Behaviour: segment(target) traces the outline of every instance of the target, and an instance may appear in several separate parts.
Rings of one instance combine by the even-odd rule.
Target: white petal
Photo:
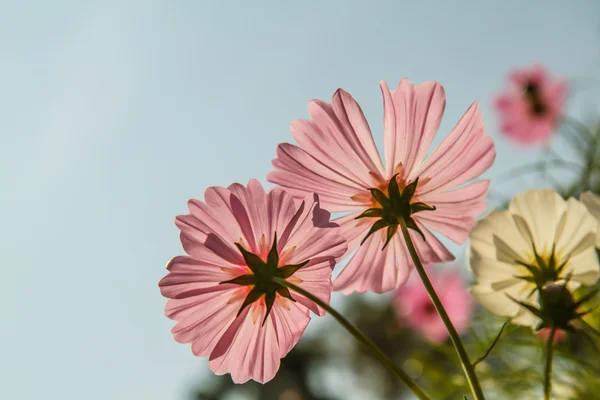
[[[532,248],[530,243],[524,239],[516,225],[510,213],[506,211],[494,211],[477,223],[471,232],[470,237],[472,249],[486,258],[502,260],[503,262],[512,263],[516,261],[529,262],[532,255]]]
[[[562,217],[567,208],[565,201],[553,190],[532,190],[515,195],[509,205],[509,211],[514,215],[522,217],[526,222],[536,248],[538,254],[550,254],[555,241],[555,237]],[[523,233],[522,228],[519,232]]]
[[[600,221],[600,196],[588,191],[580,195],[580,201],[586,206],[588,210],[594,217],[598,221]],[[600,248],[600,235],[598,235],[596,239],[596,247]]]

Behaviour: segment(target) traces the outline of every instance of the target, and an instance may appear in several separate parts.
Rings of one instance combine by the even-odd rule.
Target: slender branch
[[[484,355],[479,358],[472,364],[475,369],[476,365],[485,360],[495,346],[498,342],[505,328],[508,324],[507,320],[502,326],[499,332],[490,346]]]
[[[546,355],[547,353],[546,361],[544,377],[544,400],[550,400],[551,388],[552,362],[553,358],[554,340],[556,329],[553,325],[550,334],[547,340],[546,349]]]
[[[304,296],[324,309],[331,315],[352,335],[360,342],[369,349],[370,352],[389,370],[399,379],[408,386],[411,391],[421,400],[429,400],[429,398],[417,384],[412,380],[408,374],[398,367],[361,331],[328,304],[309,292],[294,284],[289,282],[284,279],[273,277],[273,281],[290,289]]]
[[[419,258],[407,228],[406,221],[402,218],[398,218],[406,244],[416,269],[426,289],[448,332],[453,343],[475,400],[484,400],[485,398],[474,369],[470,361],[460,337],[452,323],[444,307],[427,275],[425,270]]]

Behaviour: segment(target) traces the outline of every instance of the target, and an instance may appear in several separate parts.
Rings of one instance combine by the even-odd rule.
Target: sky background
[[[375,2],[351,1],[253,2],[159,1],[0,1],[0,254],[1,281],[0,300],[0,399],[112,399],[184,400],[205,375],[207,360],[194,357],[188,346],[175,343],[169,331],[173,323],[163,316],[164,301],[156,287],[168,259],[182,253],[173,216],[186,212],[187,198],[202,198],[205,187],[265,178],[278,143],[291,140],[289,121],[307,117],[306,104],[313,97],[328,100],[339,86],[352,93],[362,106],[381,145],[382,103],[378,82],[385,78],[391,86],[406,76],[413,81],[437,80],[444,85],[448,99],[438,143],[475,99],[481,103],[489,133],[497,140],[498,160],[487,176],[492,178],[512,167],[534,159],[538,152],[518,149],[497,133],[491,98],[502,88],[509,69],[540,61],[558,75],[574,79],[577,96],[570,109],[577,116],[590,111],[589,100],[600,93],[600,1],[529,1]],[[513,182],[492,188],[508,195],[529,183]]]

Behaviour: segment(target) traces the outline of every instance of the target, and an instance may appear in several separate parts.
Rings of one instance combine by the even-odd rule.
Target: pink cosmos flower
[[[435,344],[439,344],[445,341],[449,336],[446,328],[435,308],[421,280],[414,276],[408,283],[397,290],[393,300],[398,314],[408,325],[412,329],[423,334],[426,339]],[[470,322],[474,306],[473,300],[461,275],[456,269],[449,269],[443,272],[435,269],[429,269],[428,274],[432,283],[457,331],[461,333],[465,332]]]
[[[209,366],[218,375],[230,373],[234,382],[242,383],[250,379],[263,383],[272,379],[279,367],[280,361],[300,339],[310,319],[309,310],[321,316],[325,311],[308,299],[272,281],[271,276],[285,279],[312,293],[325,302],[329,302],[332,289],[331,274],[336,260],[345,253],[347,246],[338,226],[329,221],[330,214],[319,207],[318,195],[309,195],[301,201],[295,202],[292,196],[279,188],[266,192],[258,181],[252,179],[246,187],[236,183],[228,187],[209,187],[205,193],[205,202],[193,199],[188,202],[190,214],[178,216],[175,221],[181,232],[181,243],[188,256],[176,256],[167,265],[168,273],[159,284],[162,295],[168,298],[165,314],[177,322],[172,331],[176,342],[191,343],[192,352],[198,356],[209,356]]]
[[[510,75],[507,91],[496,98],[495,104],[501,120],[501,131],[508,136],[524,145],[543,142],[548,139],[562,113],[567,93],[567,81],[553,78],[542,66],[535,66],[527,69],[513,71]]]
[[[332,212],[347,212],[345,216],[336,219],[349,243],[347,252],[358,250],[334,282],[334,289],[346,293],[372,291],[380,293],[394,289],[406,281],[413,264],[398,227],[399,218],[405,219],[421,260],[426,264],[454,259],[452,255],[430,230],[436,230],[457,243],[465,242],[477,215],[486,208],[484,198],[490,182],[484,181],[463,185],[490,168],[495,157],[493,141],[486,135],[481,113],[474,102],[443,142],[426,158],[428,151],[441,121],[445,106],[445,95],[442,86],[435,82],[427,82],[417,86],[405,79],[391,92],[384,81],[380,83],[384,104],[384,131],[385,167],[382,162],[367,122],[360,107],[350,94],[340,89],[335,92],[331,104],[318,100],[309,103],[310,120],[295,120],[290,128],[298,146],[285,143],[278,145],[277,158],[273,162],[275,170],[268,175],[269,180],[284,187],[298,199],[311,191],[319,194],[323,207]]]

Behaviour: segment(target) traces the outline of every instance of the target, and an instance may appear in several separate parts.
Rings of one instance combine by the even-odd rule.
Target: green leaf
[[[368,237],[377,231],[387,226],[387,223],[382,220],[379,220],[373,224],[370,229],[368,233],[363,240],[362,240],[360,245],[362,246],[362,244],[366,241]]]
[[[369,208],[362,213],[358,216],[353,219],[358,219],[368,217],[380,218],[383,214],[383,209],[381,208]]]
[[[382,249],[382,251],[385,249],[390,241],[396,233],[398,229],[398,225],[390,225],[389,227],[388,225],[386,236],[386,241]]]

